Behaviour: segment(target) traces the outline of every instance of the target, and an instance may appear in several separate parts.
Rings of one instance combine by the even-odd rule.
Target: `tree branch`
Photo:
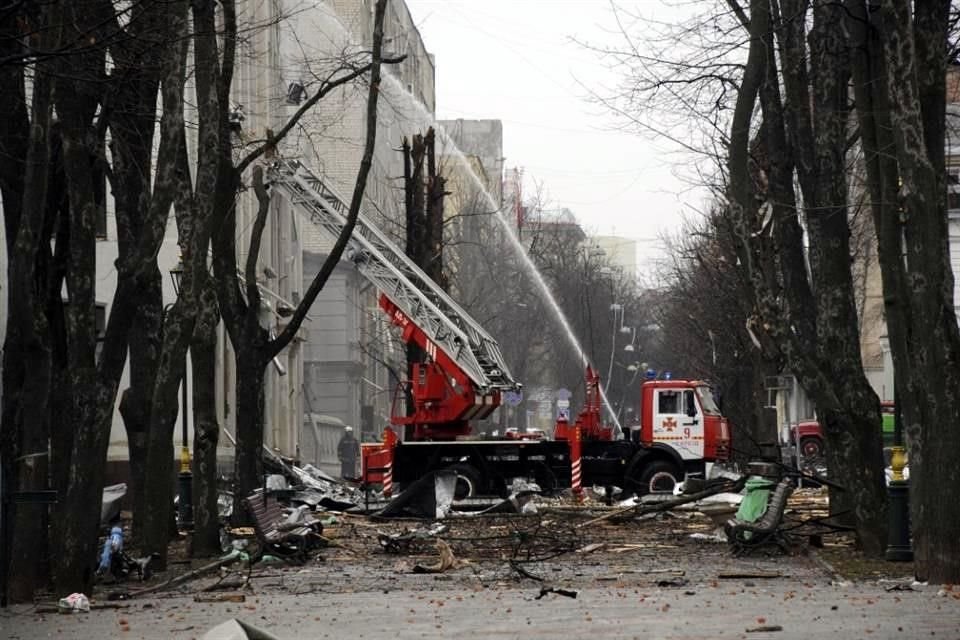
[[[311,108],[334,89],[350,82],[363,75],[375,65],[380,63],[395,64],[403,61],[407,55],[384,59],[378,62],[375,58],[369,63],[337,78],[325,80],[318,91],[306,101],[278,132],[268,137],[267,140],[242,159],[237,166],[237,172],[241,173],[269,149],[276,147]]]
[[[250,245],[246,261],[245,272],[248,316],[252,316],[255,322],[259,311],[260,301],[260,293],[257,283],[257,273],[256,268],[262,240],[262,236],[266,225],[269,211],[270,196],[263,182],[263,168],[257,165],[253,170],[253,185],[258,205],[258,211],[252,227]]]
[[[330,253],[283,331],[275,338],[269,341],[266,350],[266,361],[276,356],[295,336],[309,309],[338,263],[351,236],[358,217],[368,176],[371,169],[376,138],[377,108],[380,89],[384,14],[387,0],[377,0],[375,18],[372,58],[370,69],[370,81],[366,117],[366,142],[349,209],[347,223]],[[293,125],[288,123],[287,131]]]

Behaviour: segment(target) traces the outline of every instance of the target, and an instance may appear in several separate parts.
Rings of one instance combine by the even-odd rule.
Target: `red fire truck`
[[[458,497],[503,493],[511,479],[521,477],[535,480],[546,491],[567,487],[579,492],[583,485],[618,486],[630,492],[668,491],[687,474],[704,473],[707,464],[729,458],[730,430],[705,383],[691,380],[646,380],[639,385],[636,412],[641,421],[621,434],[602,424],[599,375],[587,364],[585,404],[573,424],[560,418],[551,437],[542,439],[483,439],[472,435],[471,422],[488,417],[500,404],[502,394],[522,388],[511,375],[496,341],[384,234],[361,214],[343,256],[380,291],[379,303],[406,342],[418,345],[426,355],[426,361],[412,365],[411,380],[403,384],[396,397],[412,397],[413,412],[395,411],[382,443],[362,446],[363,482],[382,485],[386,495],[434,470],[451,469],[458,473]],[[346,224],[347,205],[317,177],[298,162],[282,161],[272,166],[271,179],[275,192],[283,194],[334,240]]]

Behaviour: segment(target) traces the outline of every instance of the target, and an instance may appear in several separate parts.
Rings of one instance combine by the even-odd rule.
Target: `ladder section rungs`
[[[496,342],[491,336],[375,226],[371,224],[360,213],[346,255],[362,274],[383,291],[447,353],[481,389],[515,389],[520,386],[512,378]],[[273,166],[272,182],[283,187],[291,202],[309,212],[311,220],[335,240],[345,226],[348,210],[343,200],[314,174],[295,161],[280,161]]]

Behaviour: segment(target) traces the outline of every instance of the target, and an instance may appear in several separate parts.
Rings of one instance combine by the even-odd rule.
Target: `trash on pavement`
[[[378,534],[378,542],[383,550],[387,553],[397,554],[402,553],[408,553],[416,546],[415,543],[431,540],[437,536],[442,534],[449,530],[447,526],[440,523],[437,523],[429,528],[416,529],[412,531],[406,530],[402,532],[388,535],[383,533]]]
[[[233,510],[234,496],[232,492],[220,490],[218,493],[217,503],[218,515],[221,519],[226,519],[232,516]]]
[[[422,565],[418,564],[413,567],[413,573],[442,573],[456,566],[457,562],[455,557],[449,545],[441,539],[437,539],[435,545],[439,553],[439,558],[438,562],[432,565]]]
[[[136,574],[140,581],[148,580],[152,574],[151,563],[160,556],[155,553],[139,558],[133,558],[124,551],[124,541],[122,528],[118,526],[113,526],[103,545],[98,566],[95,574],[99,579],[109,574],[116,581],[127,579],[131,574]]]
[[[58,605],[58,610],[62,613],[89,612],[91,608],[89,599],[84,593],[73,593],[66,597],[59,600]]]
[[[288,489],[289,485],[283,475],[279,474],[271,474],[266,476],[265,484],[268,491],[279,491]]]
[[[96,573],[101,576],[111,569],[115,554],[119,555],[123,548],[123,539],[122,528],[118,526],[111,527],[110,533],[105,542],[101,555],[99,564]]]
[[[674,578],[661,580],[657,581],[656,586],[663,588],[666,587],[680,587],[685,586],[690,583],[686,578],[682,577],[676,577]]]

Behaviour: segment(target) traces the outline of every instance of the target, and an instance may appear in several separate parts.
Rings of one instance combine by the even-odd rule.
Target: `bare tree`
[[[767,361],[783,362],[814,399],[826,433],[830,466],[850,490],[832,493],[831,509],[850,512],[865,550],[876,555],[883,550],[885,523],[879,404],[863,373],[850,264],[846,156],[849,146],[849,100],[846,87],[849,70],[844,41],[842,8],[831,2],[753,0],[747,9],[735,0],[708,5],[681,28],[667,29],[667,35],[690,34],[679,46],[682,56],[661,45],[652,55],[634,43],[618,57],[642,72],[629,77],[635,103],[614,102],[627,117],[636,113],[636,103],[651,97],[663,108],[664,101],[705,134],[700,145],[659,130],[716,167],[706,179],[729,201],[722,209],[728,216],[750,308],[749,326]],[[809,250],[804,247],[804,231],[810,239]]]
[[[129,75],[134,67],[155,78],[177,47],[157,50],[156,42],[171,42],[177,27],[177,3],[142,1],[118,7],[103,0],[36,6],[21,2],[3,23],[18,26],[4,37],[3,77],[22,99],[25,78],[32,77],[35,96],[29,123],[19,122],[31,135],[38,153],[26,163],[9,162],[4,165],[4,212],[9,238],[15,239],[11,253],[13,271],[27,277],[12,279],[9,294],[19,312],[34,318],[26,344],[48,344],[58,368],[51,374],[49,357],[38,355],[23,361],[35,366],[5,368],[5,376],[28,376],[5,385],[3,431],[15,440],[29,434],[32,459],[51,449],[53,486],[61,493],[55,525],[59,588],[78,591],[89,586],[104,475],[104,461],[118,384],[127,356],[128,332],[140,307],[148,314],[150,292],[156,292],[156,253],[163,235],[170,198],[161,175],[152,193],[142,188],[151,163],[130,170],[130,161],[149,160],[155,105],[156,89]],[[104,174],[116,179],[118,226],[126,232],[117,264],[118,288],[97,357],[94,284],[96,220],[105,203]],[[5,151],[23,147],[23,134],[9,127],[0,133]],[[103,139],[114,124],[116,173],[107,166]],[[49,411],[51,432],[29,425],[30,415]],[[25,542],[47,539],[43,531],[32,535],[29,527],[16,529]],[[9,333],[6,357],[19,353],[19,334]],[[137,100],[126,89],[145,87],[148,97]],[[133,137],[146,154],[134,152],[123,145]],[[39,206],[47,218],[36,227],[32,211]],[[39,381],[53,376],[57,384],[44,390]],[[54,333],[38,342],[29,336],[42,336],[52,326]],[[109,74],[105,63],[108,51],[114,64]],[[137,171],[141,175],[140,187],[130,185]],[[65,283],[68,298],[64,305],[59,297]],[[149,32],[139,47],[130,41]],[[160,142],[161,158],[171,145]],[[138,119],[137,130],[126,125]],[[13,548],[25,549],[14,539]],[[58,120],[50,119],[54,107]]]
[[[355,226],[372,162],[376,133],[377,106],[380,89],[380,67],[383,62],[393,63],[401,61],[403,57],[384,60],[382,54],[383,24],[386,0],[378,0],[375,12],[372,52],[329,76],[289,122],[268,140],[234,165],[228,153],[222,153],[217,190],[223,195],[216,204],[218,227],[213,243],[214,263],[221,312],[234,347],[237,369],[237,442],[235,468],[237,498],[247,495],[258,486],[262,477],[261,451],[263,440],[263,391],[264,369],[294,338],[314,301],[338,263]],[[368,74],[370,78],[366,112],[366,136],[363,153],[350,203],[346,226],[282,331],[274,338],[259,324],[260,292],[256,285],[256,263],[269,209],[269,195],[262,179],[262,169],[253,165],[261,157],[270,153],[295,125],[303,114],[333,89]],[[251,235],[251,242],[244,271],[245,283],[242,290],[238,276],[235,244],[236,230],[236,214],[233,196],[239,188],[244,171],[253,167],[253,185],[259,206]],[[221,123],[226,123],[226,110],[221,113]]]
[[[949,38],[954,22],[949,1],[910,4],[888,1],[879,4],[848,0],[844,5],[850,38],[853,80],[872,212],[877,233],[888,331],[895,370],[896,401],[903,417],[911,467],[911,514],[916,576],[926,581],[953,582],[960,579],[960,541],[954,533],[960,523],[956,503],[960,472],[950,458],[960,442],[960,432],[956,427],[960,404],[956,391],[960,382],[960,335],[953,306],[953,283],[947,240],[945,165],[945,137],[946,65],[953,54]]]
[[[780,374],[782,362],[768,358],[753,346],[746,328],[752,309],[750,292],[737,265],[737,248],[729,218],[715,209],[702,221],[688,222],[676,237],[668,242],[670,260],[661,273],[663,290],[654,303],[657,323],[663,335],[664,350],[674,358],[674,367],[686,376],[705,379],[713,385],[722,410],[734,426],[732,449],[736,459],[746,461],[763,453],[758,444],[776,442],[776,433],[769,430],[762,408],[768,403],[764,387],[764,377]]]

